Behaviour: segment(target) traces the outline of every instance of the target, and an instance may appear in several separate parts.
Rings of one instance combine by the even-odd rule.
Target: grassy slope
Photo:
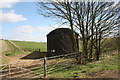
[[[79,65],[75,64],[73,65],[70,61],[66,66],[66,59],[64,62],[60,63],[54,67],[54,69],[52,73],[48,74],[49,77],[62,78],[67,78],[80,77],[84,75],[90,74],[95,75],[95,73],[103,71],[112,70],[118,70],[118,55],[115,55],[115,56],[107,58],[101,59],[102,60],[92,62],[85,65]],[[40,67],[34,70],[34,72],[38,74],[42,73],[43,72],[42,69],[44,68]],[[55,64],[51,64],[47,67],[51,67]],[[56,70],[62,68],[65,67],[64,69],[58,70]],[[60,61],[59,59],[58,61]],[[62,60],[63,62],[63,59]],[[49,70],[48,71],[49,73]]]
[[[0,61],[0,65],[5,64],[9,63],[8,62],[8,60],[7,59],[3,57],[4,54],[13,50],[13,46],[10,44],[9,44],[8,40],[0,40],[1,45],[0,46],[1,51],[0,55],[3,55],[2,56],[0,59],[1,63]],[[3,54],[1,54],[1,53],[2,53]]]
[[[12,42],[14,42],[17,46],[19,46],[20,48],[24,50],[28,50],[28,51],[37,50],[40,49],[41,51],[47,52],[47,43],[40,43],[40,42],[26,42],[26,41],[14,41],[14,40]],[[82,45],[82,41],[79,41],[79,51],[81,52],[82,51],[82,46],[81,45]],[[114,39],[107,39],[106,42],[104,44],[106,45],[107,43],[106,42],[108,42],[111,43],[112,40]],[[113,45],[108,46],[111,48],[110,46],[113,46]],[[110,51],[110,50],[107,50],[107,51]],[[106,44],[105,44],[106,43]],[[106,46],[105,46],[106,47]],[[108,49],[108,48],[107,48]]]
[[[47,44],[45,43],[33,42],[19,41],[11,41],[22,49],[28,51],[28,52],[20,51],[15,50],[15,49],[14,47],[14,51],[10,51],[6,54],[9,56],[17,56],[23,54],[28,54],[29,50],[30,51],[38,50],[39,49],[44,52],[48,51],[47,50]],[[10,46],[13,47],[15,46]]]
[[[46,53],[47,49],[47,44],[45,43],[33,42],[19,41],[11,41],[13,42],[22,49],[27,50],[33,50],[40,49],[41,51],[45,51]]]

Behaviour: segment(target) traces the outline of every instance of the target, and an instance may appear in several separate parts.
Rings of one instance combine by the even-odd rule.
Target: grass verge
[[[61,59],[58,60],[59,62],[60,60],[65,61],[57,64],[57,65],[55,63],[53,64],[49,64],[47,67],[48,72],[52,72],[47,74],[49,76],[47,77],[62,78],[72,78],[79,77],[79,78],[83,76],[86,76],[90,74],[95,76],[95,73],[109,70],[118,70],[118,54],[117,54],[113,56],[108,58],[104,58],[98,61],[91,62],[86,64],[87,65],[78,65],[74,63],[74,65],[72,60],[71,60],[68,62],[67,60]],[[43,73],[43,67],[36,67],[36,69],[32,70],[37,74]],[[53,67],[54,66],[55,67],[51,70],[48,69]],[[56,61],[57,63],[57,59]],[[55,65],[57,66],[55,66],[53,65]]]
[[[17,52],[9,52],[5,55],[10,56],[16,56],[24,54],[28,53],[27,52],[21,51]]]

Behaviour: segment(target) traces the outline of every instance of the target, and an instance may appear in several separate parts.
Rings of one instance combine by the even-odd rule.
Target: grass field
[[[46,71],[50,72],[49,70],[49,66],[51,69],[53,65],[54,67],[51,73],[48,73],[49,78],[50,77],[61,78],[67,78],[80,77],[84,75],[87,76],[91,74],[94,75],[97,73],[102,72],[100,71],[114,70],[118,70],[118,55],[116,55],[108,58],[104,58],[98,61],[91,62],[86,64],[87,65],[80,65],[71,63],[74,61],[67,59],[69,60],[63,59],[62,58],[61,61],[65,61],[58,64],[55,66],[54,65],[56,64],[51,64],[47,66],[48,70]],[[36,68],[34,71],[36,74],[39,74],[43,72],[43,68],[41,67]],[[55,62],[60,61],[60,59],[56,60],[57,61]],[[68,65],[66,62],[69,62]]]
[[[12,40],[13,43],[19,47],[21,47],[19,48],[23,50],[20,50],[14,46],[14,45],[9,42],[11,41],[6,40],[2,41],[4,42],[3,45],[5,46],[1,46],[4,48],[0,48],[3,50],[1,51],[7,51],[4,53],[8,56],[16,56],[24,54],[28,54],[28,52],[31,52],[39,49],[43,52],[46,52],[47,50],[47,44],[46,43],[34,42],[18,41],[16,41]],[[4,62],[5,62],[5,60],[1,61]]]
[[[19,41],[15,41],[13,40],[11,41],[22,49],[22,50],[27,51],[31,51],[29,52],[34,51],[40,49],[41,52],[47,52],[47,43],[35,42]],[[115,50],[113,49],[115,48],[109,46],[114,46],[111,44],[106,43],[109,42],[110,43],[111,41],[111,39],[108,39],[105,43],[106,45],[110,45],[107,47],[110,47],[110,49],[105,46],[106,48],[103,49],[105,50],[102,49],[103,52],[102,53],[109,51]],[[79,51],[82,52],[82,45],[81,47],[82,44],[81,40],[80,42],[79,40]],[[22,52],[18,52],[15,54],[11,54],[13,53],[11,52],[8,53],[13,56],[14,55],[14,56],[18,54],[25,54]],[[13,48],[14,49],[16,49],[14,51],[17,49]]]
[[[28,52],[21,51],[15,52],[9,51],[11,52],[7,52],[7,56],[19,56],[17,55],[27,54]]]
[[[41,51],[46,52],[47,50],[47,44],[45,43],[36,42],[32,42],[20,41],[11,41],[13,42],[22,49],[24,50],[33,51],[31,50],[36,50],[40,49]]]

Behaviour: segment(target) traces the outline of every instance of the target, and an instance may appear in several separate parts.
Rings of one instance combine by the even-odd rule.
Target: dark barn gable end
[[[77,52],[79,48],[78,44],[77,46],[77,50],[76,51],[72,48],[76,47],[72,45],[74,44],[72,43],[73,41],[72,32],[73,31],[67,28],[58,28],[50,32],[47,36],[47,51],[49,56],[59,55],[75,52]],[[77,44],[78,42],[78,35],[75,31],[76,39]]]

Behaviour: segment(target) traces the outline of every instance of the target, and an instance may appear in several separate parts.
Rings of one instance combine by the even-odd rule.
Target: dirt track
[[[0,40],[0,62],[1,60],[0,64],[5,63],[6,63],[10,60],[8,58],[4,56],[4,54],[6,51],[10,51],[11,49],[11,48],[7,43],[6,41],[2,40]],[[3,61],[4,61],[4,62],[3,63]]]
[[[11,47],[5,42],[7,41],[1,40],[0,41],[0,50],[1,52],[10,51],[11,49]]]
[[[102,73],[98,74],[97,78],[119,78],[120,76],[120,74],[117,73],[120,71],[114,70],[111,71],[111,70],[107,71],[106,71],[101,74]]]
[[[22,61],[31,61],[33,60],[29,60],[19,59],[22,58],[24,56],[28,55],[29,53],[24,54],[13,57],[11,56],[7,56],[5,55],[7,51],[11,51],[12,50],[11,46],[6,42],[8,41],[0,40],[0,59],[4,58],[7,62],[8,64],[13,63],[19,62]],[[1,59],[0,61],[2,61]]]

